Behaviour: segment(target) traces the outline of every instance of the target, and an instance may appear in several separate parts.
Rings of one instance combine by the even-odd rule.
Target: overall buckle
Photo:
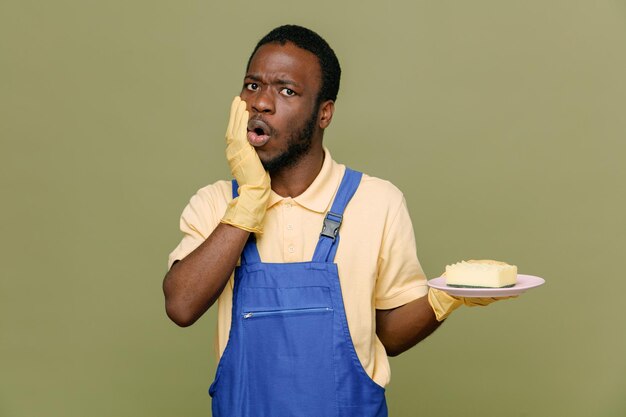
[[[325,217],[322,230],[320,234],[321,236],[325,236],[335,240],[339,229],[342,222],[342,215],[340,214],[333,213],[329,211]]]

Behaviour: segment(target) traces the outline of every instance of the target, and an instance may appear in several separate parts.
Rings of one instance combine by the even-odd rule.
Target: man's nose
[[[251,112],[270,114],[274,113],[274,100],[271,93],[268,89],[264,89],[255,93],[253,98],[250,102]]]

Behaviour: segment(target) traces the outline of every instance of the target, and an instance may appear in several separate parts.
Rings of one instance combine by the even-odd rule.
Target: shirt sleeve
[[[414,231],[405,200],[402,196],[395,212],[390,216],[391,220],[383,239],[379,260],[379,268],[376,286],[376,308],[381,310],[395,308],[426,295],[428,291],[427,280],[417,257]]]
[[[168,271],[175,261],[182,259],[198,247],[213,231],[217,226],[225,211],[228,200],[225,194],[225,185],[220,182],[205,187],[199,190],[191,199],[181,214],[179,226],[183,235],[182,239],[176,248],[169,254],[168,261]]]

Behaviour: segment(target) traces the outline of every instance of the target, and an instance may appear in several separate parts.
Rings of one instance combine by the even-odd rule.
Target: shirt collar
[[[333,197],[337,190],[342,177],[345,170],[345,166],[337,163],[333,160],[328,149],[324,147],[324,161],[321,169],[318,175],[309,187],[301,194],[292,199],[298,204],[310,210],[320,213],[324,213],[329,209]],[[268,208],[288,198],[280,196],[272,190],[268,204]]]

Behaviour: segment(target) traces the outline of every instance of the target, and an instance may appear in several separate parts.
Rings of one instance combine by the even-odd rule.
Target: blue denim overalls
[[[227,345],[218,366],[215,379],[209,390],[212,400],[213,417],[387,417],[388,413],[383,388],[372,380],[361,365],[351,339],[345,314],[337,267],[333,262],[339,242],[338,232],[344,210],[358,187],[362,174],[347,168],[330,211],[325,217],[323,229],[311,262],[285,263],[262,263],[254,239],[248,241],[241,256],[241,264],[235,271],[231,328]],[[233,195],[236,196],[237,185],[233,182]]]

